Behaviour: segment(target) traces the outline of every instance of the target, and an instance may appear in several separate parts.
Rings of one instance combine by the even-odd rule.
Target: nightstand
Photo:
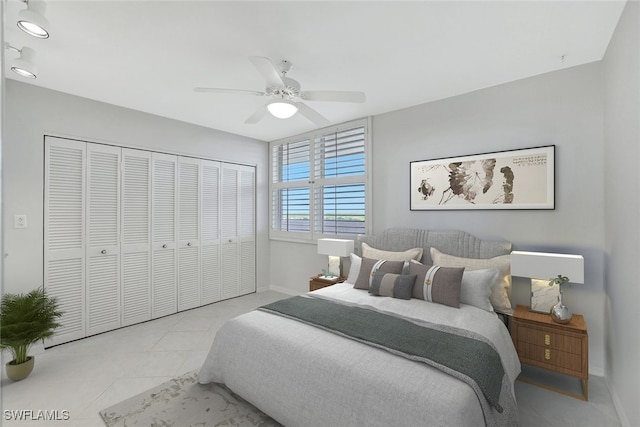
[[[512,338],[521,363],[531,365],[581,379],[582,395],[577,394],[528,379],[518,378],[522,381],[536,385],[583,400],[588,400],[588,335],[586,323],[582,315],[574,314],[569,324],[559,324],[553,321],[550,315],[530,311],[526,306],[518,305],[513,315],[511,329]]]
[[[316,275],[311,277],[309,283],[309,290],[312,291],[329,286],[339,283],[343,282],[347,279],[344,277],[326,278],[320,275]]]

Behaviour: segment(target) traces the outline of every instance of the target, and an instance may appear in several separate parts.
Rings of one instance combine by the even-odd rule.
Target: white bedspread
[[[467,384],[438,370],[300,322],[261,311],[254,311],[228,321],[218,332],[209,354],[198,375],[199,383],[217,382],[225,384],[235,392],[286,426],[477,426],[483,424],[483,413],[476,394]],[[508,331],[496,315],[472,306],[462,305],[459,309],[415,299],[405,300],[373,296],[346,283],[324,288],[314,292],[315,296],[371,306],[380,311],[400,314],[405,317],[471,330],[489,339],[499,352],[511,386],[520,371],[520,365]]]

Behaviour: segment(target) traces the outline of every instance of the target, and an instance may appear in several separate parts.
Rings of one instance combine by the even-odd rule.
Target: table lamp
[[[571,318],[571,313],[563,303],[561,287],[563,283],[584,283],[584,257],[579,255],[519,251],[512,251],[511,256],[511,276],[526,277],[531,278],[531,291],[530,310],[535,312],[550,313],[555,321],[559,323],[568,323]]]
[[[354,246],[354,241],[341,239],[324,238],[317,241],[317,253],[323,255],[328,255],[328,264],[327,273],[323,276],[330,277],[341,277],[341,257],[349,256],[353,252]]]

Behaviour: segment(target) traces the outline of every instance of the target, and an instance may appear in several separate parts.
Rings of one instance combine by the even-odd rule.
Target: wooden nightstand
[[[311,277],[309,283],[309,287],[310,291],[312,291],[329,286],[339,283],[343,282],[347,279],[344,277],[337,277],[330,279],[322,277],[320,275],[316,275]]]
[[[528,364],[581,379],[582,395],[519,377],[520,380],[562,393],[583,400],[588,400],[588,335],[586,323],[582,315],[574,314],[569,324],[559,324],[553,321],[550,315],[532,312],[526,306],[518,305],[513,315],[511,329],[512,339],[521,363]]]

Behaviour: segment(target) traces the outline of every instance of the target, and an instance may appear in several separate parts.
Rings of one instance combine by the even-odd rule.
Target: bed
[[[509,295],[505,285],[498,281],[500,268],[482,268],[502,261],[502,270],[511,248],[510,242],[481,240],[463,231],[436,231],[409,229],[390,229],[376,236],[359,236],[355,246],[349,278],[345,283],[328,287],[244,314],[229,321],[219,330],[209,353],[198,374],[199,383],[222,383],[282,424],[288,426],[402,426],[430,425],[434,426],[518,425],[518,419],[513,384],[520,371],[520,365],[507,328],[496,311],[509,311],[508,302],[493,303],[488,307],[470,300],[478,295],[467,294],[457,307],[427,300],[425,285],[423,299],[394,297],[386,287],[391,276],[398,285],[407,274],[409,266],[431,270],[434,259],[453,266],[439,269],[454,272],[460,263],[471,263],[464,271],[462,281],[476,274],[492,273],[491,296],[497,292]],[[370,333],[375,335],[386,326],[398,324],[390,335],[396,337],[415,329],[430,339],[444,336],[451,337],[453,344],[439,345],[440,359],[426,360],[387,344],[367,341],[359,335],[355,338],[340,328],[353,329],[359,322],[370,325]],[[368,268],[369,255],[399,254],[419,249],[419,255],[412,253],[413,261],[404,263],[400,274],[376,272],[378,290],[387,289],[378,296],[354,287],[360,275],[356,267]],[[498,372],[484,366],[488,359],[499,365],[500,375],[483,373],[487,378],[468,378],[473,374],[453,372],[448,363],[459,356],[445,353],[455,348],[467,349],[470,342],[483,346],[488,355],[467,351],[458,353],[473,353],[459,364],[475,371]],[[279,311],[285,306],[303,303],[301,314],[330,308],[332,316],[324,316],[326,322],[335,325],[316,324],[294,312]],[[493,384],[493,395],[481,386],[489,381]],[[436,268],[433,297],[437,300],[436,283],[439,274]],[[343,316],[359,313],[354,319]]]

